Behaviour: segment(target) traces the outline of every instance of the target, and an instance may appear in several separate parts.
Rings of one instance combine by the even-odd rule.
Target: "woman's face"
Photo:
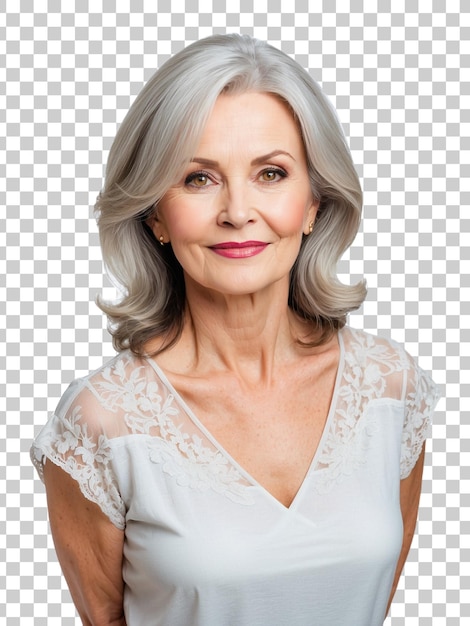
[[[150,224],[156,237],[170,243],[188,281],[217,292],[236,295],[257,293],[279,281],[288,281],[290,271],[298,254],[303,233],[308,234],[310,224],[314,221],[318,203],[312,198],[304,148],[298,127],[288,107],[274,96],[252,92],[239,95],[221,95],[217,100],[193,159],[179,182],[167,192],[158,205],[157,216]]]

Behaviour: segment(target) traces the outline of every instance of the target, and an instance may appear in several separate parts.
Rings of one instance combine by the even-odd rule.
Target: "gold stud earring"
[[[162,234],[159,238],[159,242],[161,246],[164,246],[165,244],[163,235]]]
[[[311,234],[313,230],[313,226],[314,222],[312,220],[309,224],[309,234]]]

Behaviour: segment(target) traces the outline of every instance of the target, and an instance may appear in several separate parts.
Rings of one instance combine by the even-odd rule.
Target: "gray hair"
[[[161,336],[166,348],[177,339],[182,329],[185,309],[185,289],[183,273],[170,245],[160,246],[146,222],[167,190],[178,181],[192,158],[216,100],[221,93],[236,94],[252,91],[275,95],[290,107],[298,123],[305,148],[313,196],[320,204],[312,234],[304,237],[290,277],[289,306],[321,332],[320,342],[346,323],[346,314],[362,305],[366,293],[364,281],[352,286],[342,284],[337,277],[337,263],[356,235],[360,223],[362,202],[361,187],[339,122],[332,106],[308,72],[286,54],[266,43],[247,36],[230,34],[212,36],[193,43],[167,61],[151,78],[135,100],[119,129],[109,154],[105,184],[95,206],[104,261],[108,271],[122,288],[124,295],[118,303],[106,303],[98,298],[98,305],[108,315],[114,346],[118,350],[129,348],[136,354],[143,354],[145,345],[152,337]]]

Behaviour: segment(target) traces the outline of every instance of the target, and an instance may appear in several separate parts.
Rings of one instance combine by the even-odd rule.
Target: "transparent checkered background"
[[[142,85],[168,57],[192,41],[217,32],[243,32],[271,42],[308,67],[334,103],[342,120],[366,194],[362,231],[341,264],[341,275],[347,282],[365,274],[370,289],[367,301],[350,324],[400,340],[441,386],[444,395],[435,414],[433,440],[429,441],[418,529],[386,626],[460,625],[470,618],[470,462],[469,424],[470,304],[469,251],[470,3],[465,0],[317,0],[143,1],[75,0],[0,0],[0,332],[3,340],[0,349],[0,624],[79,625],[49,537],[44,488],[33,472],[28,453],[30,443],[70,381],[114,356],[102,315],[93,302],[98,292],[113,298],[113,286],[104,276],[92,207],[101,185],[106,155],[119,123]]]

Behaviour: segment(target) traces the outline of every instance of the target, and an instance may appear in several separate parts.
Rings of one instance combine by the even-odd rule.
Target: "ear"
[[[169,242],[169,239],[162,224],[159,220],[157,216],[156,212],[148,218],[145,222],[152,231],[156,239],[163,245]]]
[[[311,234],[314,224],[318,210],[320,202],[320,200],[313,200],[311,204],[306,213],[304,224],[303,233],[307,235]]]

